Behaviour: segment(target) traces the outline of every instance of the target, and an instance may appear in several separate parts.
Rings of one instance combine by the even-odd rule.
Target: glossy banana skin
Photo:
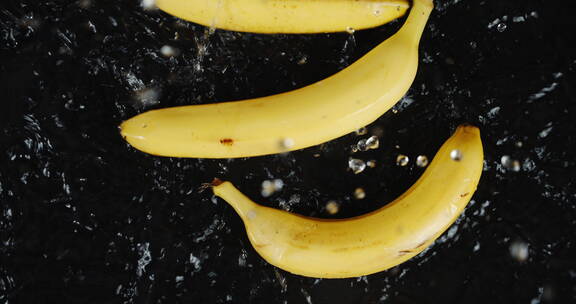
[[[213,28],[254,33],[314,33],[348,31],[352,29],[362,29],[374,27],[384,24],[404,15],[409,6],[408,0],[261,0],[156,0],[157,7],[166,12],[179,18]]]
[[[320,144],[350,133],[374,121],[398,102],[409,89],[416,75],[418,64],[418,49],[419,41],[433,7],[432,0],[415,0],[407,20],[399,31],[350,66],[328,78],[303,88],[280,94],[259,98],[240,101],[178,107],[149,111],[125,121],[121,126],[121,134],[133,147],[149,154],[174,157],[213,158],[228,158],[249,157],[287,152]]]
[[[475,191],[483,169],[483,150],[479,130],[472,126],[460,126],[454,135],[445,142],[419,180],[409,189],[394,201],[375,211],[358,217],[334,220],[306,217],[256,204],[246,197],[229,182],[217,182],[213,188],[214,193],[229,203],[243,220],[250,241],[256,251],[269,263],[294,274],[319,278],[344,278],[361,276],[379,272],[397,265],[415,256],[433,243],[461,214]],[[455,160],[450,156],[458,149],[461,159]]]

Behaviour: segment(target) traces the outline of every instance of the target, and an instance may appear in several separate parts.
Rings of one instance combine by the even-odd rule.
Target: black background
[[[71,1],[1,0],[0,13],[0,303],[30,303],[574,303],[576,299],[576,187],[573,181],[576,155],[575,22],[570,9],[542,0],[510,1],[439,1],[423,38],[419,72],[406,101],[368,127],[370,132],[380,135],[380,149],[352,154],[355,158],[377,160],[377,167],[356,175],[346,169],[351,145],[366,137],[351,134],[329,143],[285,155],[232,160],[177,159],[148,156],[127,146],[116,129],[120,122],[148,109],[249,98],[291,90],[318,81],[342,69],[393,33],[402,21],[353,34],[289,35],[261,35],[220,31],[210,34],[204,27],[183,22],[160,12],[143,10],[137,1]],[[307,215],[329,217],[324,207],[329,199],[342,203],[338,217],[356,215],[378,208],[407,189],[424,170],[413,163],[418,154],[431,156],[457,125],[466,121],[481,127],[487,167],[473,201],[456,225],[427,252],[393,269],[358,279],[318,280],[292,275],[266,264],[250,246],[240,219],[222,200],[213,200],[210,191],[199,192],[200,185],[217,177],[231,180],[244,192],[260,203]],[[284,189],[266,200],[260,195],[261,182],[278,177],[285,182]],[[159,103],[144,105],[136,98],[146,92],[157,92]],[[502,155],[520,161],[521,169],[517,172],[501,165]],[[529,248],[525,262],[509,253],[517,244]],[[159,53],[164,44],[180,49],[179,56],[168,58]],[[353,190],[363,186],[368,196],[363,200],[354,199]],[[397,154],[409,155],[409,166],[396,166]]]

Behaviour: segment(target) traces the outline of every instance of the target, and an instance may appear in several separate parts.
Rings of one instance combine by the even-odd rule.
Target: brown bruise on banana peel
[[[220,139],[220,143],[223,145],[228,146],[232,146],[234,144],[234,140],[230,138],[222,138],[224,139]]]
[[[408,254],[421,251],[421,247],[428,243],[430,240],[431,239],[427,239],[416,246],[410,249],[404,250],[402,250],[398,252],[398,256],[402,256]]]
[[[471,193],[467,192],[465,193],[460,195],[461,198],[462,196],[462,198],[467,196]]]

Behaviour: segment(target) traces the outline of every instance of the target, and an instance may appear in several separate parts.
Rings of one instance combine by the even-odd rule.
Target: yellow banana
[[[483,169],[483,151],[479,129],[471,126],[460,126],[452,137],[445,142],[419,180],[399,198],[376,211],[361,216],[345,219],[321,219],[302,216],[258,205],[245,196],[229,182],[214,181],[213,192],[231,205],[243,220],[250,241],[257,252],[269,263],[292,273],[316,278],[343,278],[360,276],[375,273],[397,265],[418,254],[434,242],[461,214],[475,191]]]
[[[408,0],[266,0],[156,0],[157,7],[170,14],[189,21],[211,27],[229,30],[259,33],[313,33],[345,31],[350,28],[357,29],[376,27],[402,16],[409,6]]]
[[[178,107],[149,111],[125,121],[121,126],[121,134],[131,145],[140,150],[155,155],[178,157],[211,158],[224,158],[247,157],[279,153],[305,148],[331,140],[349,133],[374,121],[401,99],[413,82],[417,70],[419,41],[433,6],[432,0],[414,0],[409,16],[399,31],[353,64],[333,76],[306,87],[285,93],[250,100]]]

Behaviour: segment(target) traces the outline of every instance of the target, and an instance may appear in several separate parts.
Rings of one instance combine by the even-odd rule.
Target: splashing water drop
[[[367,128],[363,127],[358,129],[355,132],[355,134],[360,136],[363,135],[367,134]]]
[[[396,163],[398,166],[406,166],[409,162],[409,157],[405,155],[401,154],[400,154],[397,156]]]
[[[524,262],[528,259],[529,255],[529,247],[527,243],[522,241],[515,241],[510,245],[509,250],[510,254],[513,258],[519,262]]]
[[[282,138],[279,143],[279,145],[282,150],[288,150],[292,148],[295,144],[293,139],[289,138]]]
[[[332,201],[327,202],[326,207],[325,205],[326,210],[329,214],[333,215],[339,212],[340,206],[336,201],[330,200]]]
[[[354,197],[359,200],[364,199],[366,196],[365,190],[363,188],[359,187],[355,189],[354,193]]]
[[[175,57],[179,55],[180,54],[180,50],[179,49],[168,45],[164,45],[160,50],[160,52],[163,56],[168,58],[171,57]]]
[[[462,160],[463,156],[462,152],[460,150],[456,149],[455,149],[451,151],[450,154],[451,159],[455,161],[458,161]]]
[[[266,180],[262,182],[261,189],[261,195],[264,197],[268,197],[275,193],[276,192],[282,190],[284,184],[283,180],[279,179],[274,179],[276,180]]]
[[[156,7],[155,0],[142,0],[141,3],[142,8],[146,10],[152,10],[156,9]]]
[[[423,155],[419,155],[416,159],[416,164],[418,167],[422,167],[422,168],[427,166],[429,162],[427,156]]]
[[[379,146],[379,140],[377,136],[372,136],[365,141],[367,149],[377,149]]]
[[[366,167],[366,163],[362,160],[353,158],[350,158],[348,164],[349,168],[356,174],[358,174],[364,171]]]

